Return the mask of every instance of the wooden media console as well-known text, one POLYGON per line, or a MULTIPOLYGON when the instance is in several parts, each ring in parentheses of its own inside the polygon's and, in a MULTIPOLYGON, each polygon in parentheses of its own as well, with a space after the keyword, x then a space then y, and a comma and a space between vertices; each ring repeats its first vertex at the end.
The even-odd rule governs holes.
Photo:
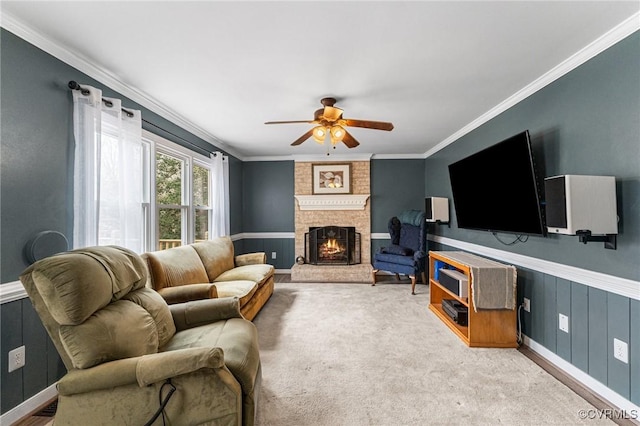
POLYGON ((517 338, 517 312, 515 300, 515 267, 503 264, 463 252, 429 251, 430 298, 429 309, 438 317, 466 344, 471 347, 489 347, 512 348, 518 347, 517 338), (505 267, 504 274, 510 279, 502 285, 509 295, 513 291, 513 302, 506 297, 505 307, 482 309, 474 305, 474 298, 478 301, 479 290, 473 280, 482 276, 483 268, 501 274, 500 269, 505 267), (455 270, 466 276, 466 292, 455 293, 439 282, 439 271, 442 267, 455 270), (442 299, 455 299, 467 308, 467 325, 459 325, 443 310, 442 299), (461 298, 460 293, 469 295, 461 298), (507 274, 513 274, 512 280, 507 274))

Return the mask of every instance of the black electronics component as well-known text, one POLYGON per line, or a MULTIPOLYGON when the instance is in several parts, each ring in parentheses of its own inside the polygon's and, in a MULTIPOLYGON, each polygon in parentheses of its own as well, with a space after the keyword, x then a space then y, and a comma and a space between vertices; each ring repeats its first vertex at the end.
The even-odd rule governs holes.
POLYGON ((456 300, 452 299, 442 299, 442 307, 445 313, 456 323, 462 326, 466 326, 468 323, 468 308, 460 302, 456 300))

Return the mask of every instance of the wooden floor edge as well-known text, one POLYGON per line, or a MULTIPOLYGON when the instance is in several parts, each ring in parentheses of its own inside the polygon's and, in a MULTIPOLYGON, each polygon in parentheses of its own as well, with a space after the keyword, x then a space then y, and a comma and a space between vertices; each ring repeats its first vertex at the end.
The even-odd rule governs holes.
POLYGON ((54 417, 40 417, 37 415, 58 400, 58 395, 56 395, 51 398, 45 402, 41 404, 35 409, 30 413, 26 415, 14 423, 13 422, 13 426, 31 426, 46 425, 53 424, 54 417))
MULTIPOLYGON (((592 405, 598 410, 608 410, 620 412, 622 410, 615 406, 610 402, 603 398, 581 383, 548 361, 543 357, 525 345, 521 345, 518 349, 521 353, 544 370, 585 400, 592 405)), ((608 418, 613 422, 621 426, 640 426, 640 421, 631 419, 626 419, 608 418)))

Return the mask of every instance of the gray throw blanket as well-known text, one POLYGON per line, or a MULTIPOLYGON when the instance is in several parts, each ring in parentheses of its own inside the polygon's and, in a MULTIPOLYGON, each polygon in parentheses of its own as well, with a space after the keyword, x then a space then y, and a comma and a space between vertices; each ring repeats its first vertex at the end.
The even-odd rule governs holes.
POLYGON ((483 309, 506 309, 513 310, 516 306, 516 296, 517 274, 516 268, 511 265, 507 265, 471 254, 465 252, 453 251, 444 251, 439 253, 451 259, 468 266, 471 272, 472 285, 471 287, 474 309, 476 311, 483 309))

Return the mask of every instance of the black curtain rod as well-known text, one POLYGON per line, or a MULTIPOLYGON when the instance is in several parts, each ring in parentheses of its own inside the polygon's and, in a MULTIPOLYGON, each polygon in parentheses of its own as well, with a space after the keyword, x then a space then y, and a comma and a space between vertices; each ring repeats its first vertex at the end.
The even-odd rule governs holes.
MULTIPOLYGON (((81 91, 82 94, 86 96, 90 94, 90 90, 82 88, 78 83, 74 81, 70 81, 68 84, 68 87, 73 90, 77 90, 81 91)), ((128 115, 126 116, 133 117, 134 113, 121 107, 121 111, 128 115)), ((113 103, 110 101, 104 98, 102 98, 102 102, 104 102, 107 106, 112 107, 113 103)))
MULTIPOLYGON (((208 153, 217 156, 216 152, 213 152, 199 146, 190 141, 171 132, 141 117, 141 121, 162 131, 192 146, 200 150, 208 153)), ((75 81, 69 81, 68 86, 71 90, 80 90, 82 94, 86 96, 90 94, 90 90, 80 87, 82 86, 75 81)), ((134 115, 131 111, 122 108, 120 109, 130 117, 134 115)), ((103 98, 102 97, 102 101, 110 107, 114 105, 111 102, 103 98)))

